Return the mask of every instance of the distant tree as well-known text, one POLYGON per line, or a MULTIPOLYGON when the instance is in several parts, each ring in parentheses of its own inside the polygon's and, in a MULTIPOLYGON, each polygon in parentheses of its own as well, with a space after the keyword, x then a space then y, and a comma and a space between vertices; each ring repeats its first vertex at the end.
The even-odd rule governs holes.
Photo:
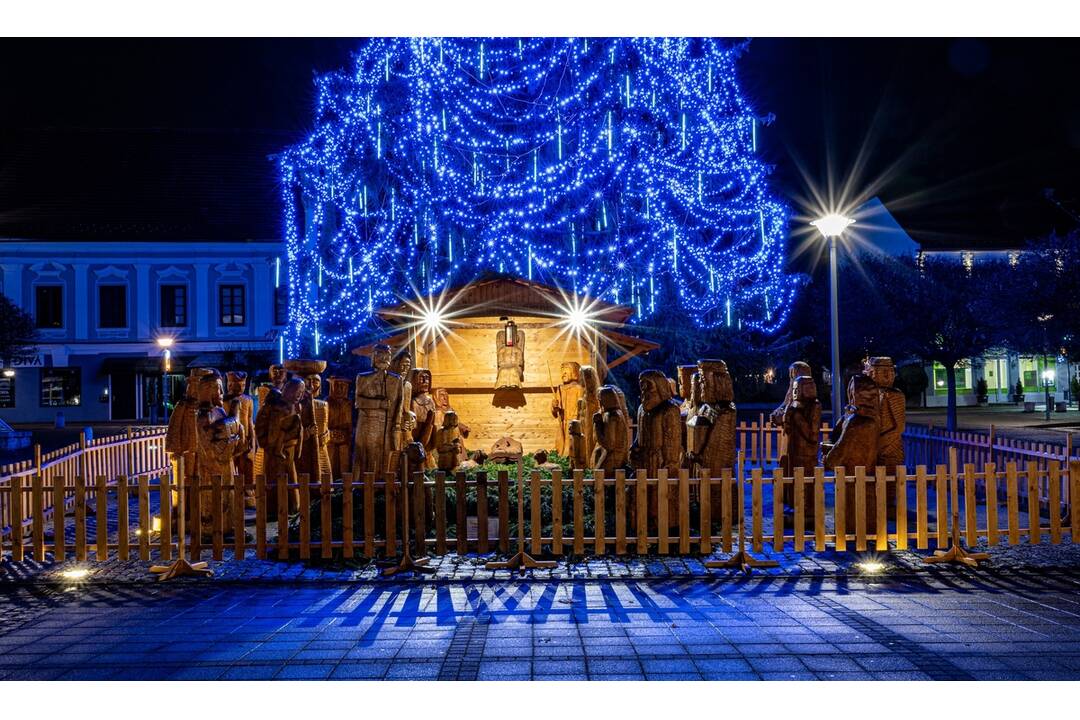
POLYGON ((37 350, 36 344, 37 334, 32 317, 24 311, 5 295, 0 295, 0 358, 7 367, 13 362, 29 360, 36 354, 37 350))
POLYGON ((957 425, 956 371, 967 359, 979 355, 993 345, 994 337, 993 308, 1002 299, 990 291, 992 286, 984 280, 984 273, 979 264, 967 269, 948 259, 926 259, 921 263, 905 258, 897 262, 899 272, 892 279, 900 281, 881 286, 885 302, 902 322, 897 333, 897 346, 926 361, 940 363, 946 371, 947 401, 946 429, 955 430, 957 425))
POLYGON ((1062 354, 1072 360, 1080 360, 1080 329, 1077 322, 1080 317, 1080 284, 1076 281, 1080 268, 1080 230, 1075 230, 1065 235, 1053 234, 1030 242, 1013 266, 1000 263, 994 283, 1009 298, 997 310, 999 335, 1002 344, 1017 352, 1042 354, 1055 356, 1062 354))

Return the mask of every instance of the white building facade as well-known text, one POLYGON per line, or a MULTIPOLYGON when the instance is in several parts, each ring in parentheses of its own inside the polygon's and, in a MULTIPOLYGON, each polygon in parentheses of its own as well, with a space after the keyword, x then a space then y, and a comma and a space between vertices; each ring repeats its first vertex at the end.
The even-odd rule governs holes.
POLYGON ((279 241, 220 242, 158 241, 149 242, 39 241, 0 238, 0 291, 31 315, 39 335, 35 358, 0 371, 0 417, 10 423, 127 421, 134 422, 161 421, 164 397, 162 377, 176 390, 189 365, 211 364, 233 353, 263 353, 276 359, 287 310, 280 264, 282 245, 279 241), (166 361, 160 338, 171 338, 169 372, 163 373, 166 361))

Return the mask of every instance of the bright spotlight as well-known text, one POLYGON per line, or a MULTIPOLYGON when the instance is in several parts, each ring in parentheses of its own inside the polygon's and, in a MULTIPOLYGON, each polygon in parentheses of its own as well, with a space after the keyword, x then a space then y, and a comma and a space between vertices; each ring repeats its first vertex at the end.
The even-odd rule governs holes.
POLYGON ((855 220, 836 213, 832 213, 810 223, 810 224, 818 229, 824 238, 839 237, 847 227, 855 222, 855 220))
POLYGON ((10 369, 5 369, 3 372, 3 376, 9 378, 14 377, 15 373, 14 369, 10 369))
POLYGON ((173 345, 174 341, 173 337, 163 336, 157 338, 156 341, 157 344, 160 348, 165 349, 169 348, 173 345))
POLYGON ((1052 384, 1055 378, 1055 371, 1052 369, 1045 369, 1042 374, 1043 379, 1045 384, 1048 385, 1052 384))
POLYGON ((868 560, 857 563, 857 567, 865 574, 878 574, 882 572, 886 569, 885 563, 877 560, 868 560))
POLYGON ((61 577, 69 581, 78 581, 86 578, 91 572, 85 568, 71 568, 60 573, 61 577))

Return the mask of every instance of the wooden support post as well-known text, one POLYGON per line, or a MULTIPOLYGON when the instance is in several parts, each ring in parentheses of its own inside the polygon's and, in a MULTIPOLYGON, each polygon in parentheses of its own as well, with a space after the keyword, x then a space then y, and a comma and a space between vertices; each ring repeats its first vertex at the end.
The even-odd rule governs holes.
POLYGON ((952 506, 950 515, 951 523, 951 545, 946 551, 937 550, 934 556, 924 558, 925 563, 952 563, 961 564, 974 568, 978 567, 978 563, 989 558, 987 553, 970 553, 962 547, 959 526, 959 504, 957 452, 954 446, 950 451, 949 477, 950 497, 952 506))
MULTIPOLYGON (((487 554, 489 550, 488 517, 487 477, 486 472, 480 471, 476 476, 477 517, 478 543, 477 550, 479 554, 487 554)), ((538 475, 538 471, 534 471, 534 475, 538 475)), ((538 487, 538 477, 536 481, 538 487)))
POLYGON ((65 527, 65 475, 53 475, 53 525, 54 547, 54 562, 63 562, 66 558, 65 527))
MULTIPOLYGON (((320 555, 322 559, 329 559, 333 557, 332 548, 333 536, 332 529, 331 486, 332 480, 330 474, 323 473, 319 480, 320 504, 320 555)), ((404 542, 408 540, 403 537, 404 542)))
MULTIPOLYGON (((518 552, 506 562, 488 562, 485 567, 489 569, 503 569, 518 570, 523 575, 527 569, 544 568, 553 568, 558 564, 553 561, 537 561, 528 554, 525 549, 523 487, 524 482, 522 460, 518 458, 517 465, 518 533, 518 552)), ((575 471, 575 488, 580 487, 581 471, 575 471)), ((537 528, 533 527, 531 533, 536 534, 537 528)), ((577 541, 577 534, 575 534, 575 544, 577 541)))
POLYGON ((846 552, 847 542, 846 512, 847 508, 847 482, 846 469, 841 466, 834 469, 834 519, 835 533, 834 548, 837 552, 846 552))
POLYGON ((447 553, 446 501, 445 486, 445 472, 441 470, 436 472, 434 497, 435 509, 435 553, 441 556, 447 553))
MULTIPOLYGON (((731 557, 725 560, 704 562, 704 567, 711 569, 733 569, 740 570, 745 574, 751 573, 754 568, 775 567, 779 564, 775 561, 763 561, 753 557, 746 549, 745 516, 745 489, 743 480, 744 460, 741 452, 737 456, 737 485, 738 551, 731 557)), ((755 495, 757 496, 755 522, 760 522, 760 499, 761 479, 760 468, 754 468, 752 474, 755 495)), ((725 496, 729 494, 726 485, 723 490, 725 496)))
MULTIPOLYGON (((75 546, 76 560, 82 562, 87 561, 87 524, 86 501, 86 486, 85 477, 80 474, 75 477, 74 489, 75 501, 74 505, 75 521, 75 546)), ((15 526, 12 525, 12 536, 14 540, 16 533, 15 526)))
POLYGON ((583 472, 580 470, 573 470, 573 511, 574 517, 573 521, 574 533, 572 549, 573 555, 579 557, 584 554, 584 505, 583 482, 583 472))
MULTIPOLYGON (((256 558, 262 560, 266 558, 267 546, 267 493, 265 475, 259 474, 255 479, 256 525, 256 558)), ((351 512, 348 518, 351 523, 351 512)))
POLYGON ((635 475, 635 542, 638 555, 645 555, 648 550, 648 511, 647 506, 648 484, 646 469, 637 469, 635 475))
MULTIPOLYGON (((150 572, 159 575, 159 582, 187 575, 208 576, 213 574, 205 562, 189 562, 185 557, 185 500, 186 490, 184 480, 184 459, 180 456, 175 464, 176 469, 175 482, 178 492, 177 516, 178 520, 177 531, 177 559, 169 565, 150 566, 150 572)), ((197 536, 200 529, 196 526, 193 530, 193 536, 197 536)))
POLYGON ((552 527, 552 553, 557 556, 561 556, 564 550, 563 545, 563 487, 561 470, 556 469, 551 472, 551 479, 552 527))
POLYGON ((532 471, 529 477, 529 522, 530 552, 537 556, 541 554, 541 534, 540 530, 542 526, 541 515, 541 496, 540 475, 539 471, 532 471))
POLYGON ((699 553, 706 556, 712 552, 711 485, 710 470, 702 470, 699 476, 699 533, 700 537, 699 548, 699 553))
POLYGON ((150 560, 150 542, 153 529, 151 521, 150 504, 149 477, 143 474, 138 476, 138 501, 139 523, 139 534, 138 543, 140 560, 145 562, 150 560))

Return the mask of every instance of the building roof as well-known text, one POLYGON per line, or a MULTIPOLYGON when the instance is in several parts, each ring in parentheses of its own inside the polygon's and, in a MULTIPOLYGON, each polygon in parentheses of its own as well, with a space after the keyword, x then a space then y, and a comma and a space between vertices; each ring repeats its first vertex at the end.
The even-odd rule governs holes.
POLYGON ((48 240, 268 240, 281 238, 281 206, 276 168, 268 156, 290 140, 281 133, 214 129, 122 129, 62 129, 6 130, 0 151, 0 237, 48 240))
POLYGON ((856 220, 850 232, 845 234, 845 238, 849 234, 857 240, 859 250, 876 252, 895 257, 906 255, 913 255, 920 250, 920 244, 912 239, 908 233, 901 226, 878 197, 873 197, 857 209, 851 216, 856 220))

